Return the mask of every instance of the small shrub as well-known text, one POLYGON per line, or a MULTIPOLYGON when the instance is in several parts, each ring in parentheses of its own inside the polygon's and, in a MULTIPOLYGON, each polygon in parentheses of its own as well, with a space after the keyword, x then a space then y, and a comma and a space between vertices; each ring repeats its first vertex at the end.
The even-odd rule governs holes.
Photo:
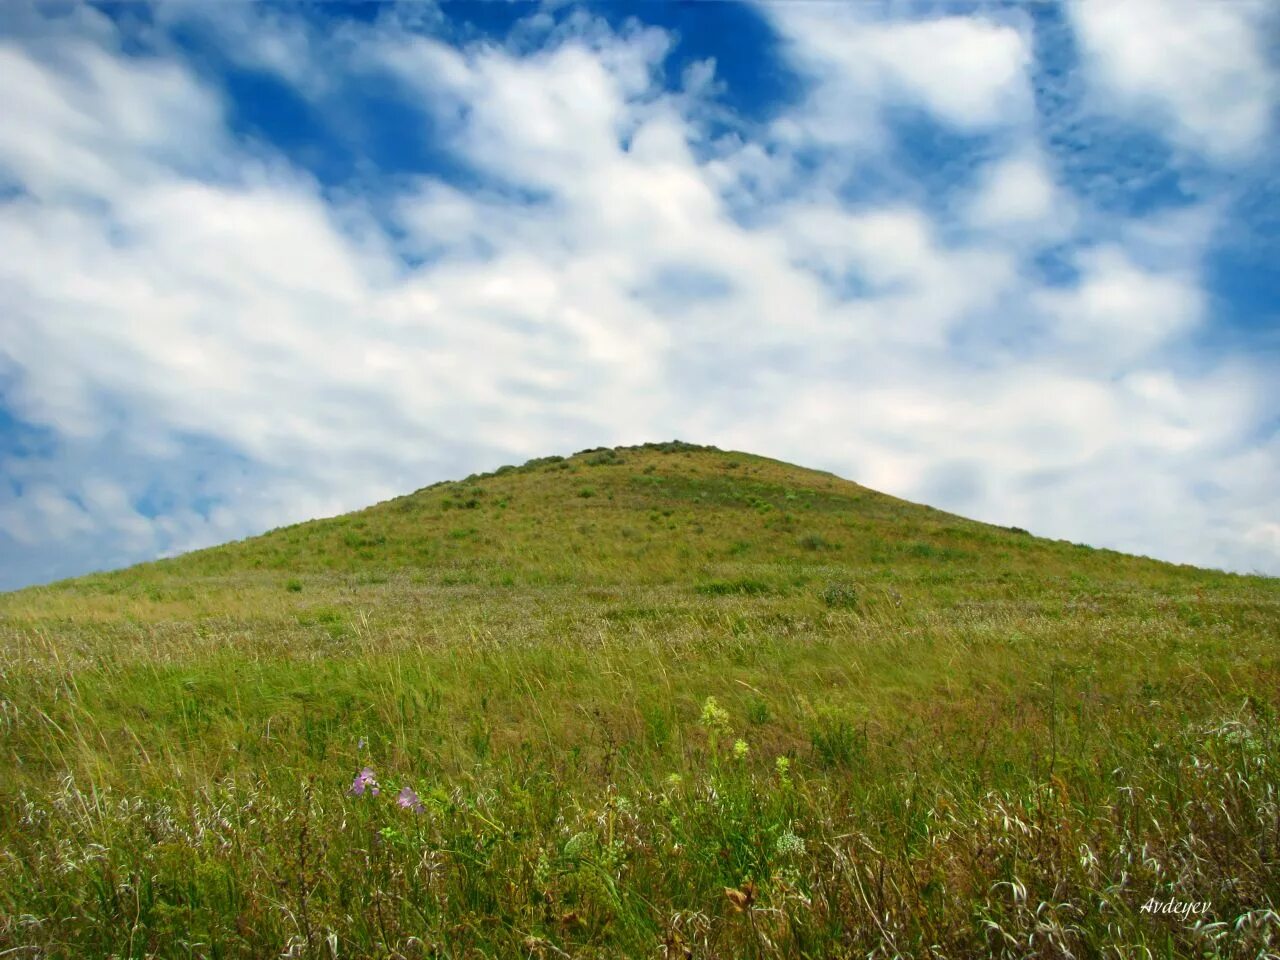
POLYGON ((829 608, 851 608, 857 606, 858 596, 856 588, 851 584, 840 582, 830 582, 821 590, 820 597, 823 603, 829 608))
POLYGON ((564 462, 565 457, 557 455, 535 458, 529 460, 524 463, 522 469, 533 469, 545 466, 552 466, 564 462))
POLYGON ((835 546, 818 534, 808 534, 799 538, 797 542, 800 547, 807 550, 814 551, 833 549, 835 546))
POLYGON ((582 487, 578 493, 578 497, 583 498, 590 498, 595 496, 595 492, 593 488, 587 487, 582 487))
POLYGON ((647 443, 643 445, 644 449, 656 450, 663 453, 685 453, 700 450, 715 450, 715 447, 688 443, 678 440, 655 443, 647 443))
POLYGON ((288 592, 297 593, 302 591, 303 585, 301 581, 295 578, 291 578, 286 582, 285 587, 288 592))

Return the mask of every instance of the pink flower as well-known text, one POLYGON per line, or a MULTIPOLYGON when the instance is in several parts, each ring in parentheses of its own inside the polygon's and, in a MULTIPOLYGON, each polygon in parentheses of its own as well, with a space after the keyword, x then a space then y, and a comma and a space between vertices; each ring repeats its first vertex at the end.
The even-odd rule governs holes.
POLYGON ((397 804, 402 808, 411 810, 416 813, 420 813, 424 812, 424 807, 415 791, 407 785, 400 792, 397 797, 397 804))
POLYGON ((358 796, 364 795, 367 789, 371 796, 379 796, 380 790, 373 769, 365 766, 360 773, 356 776, 349 791, 349 795, 358 796))

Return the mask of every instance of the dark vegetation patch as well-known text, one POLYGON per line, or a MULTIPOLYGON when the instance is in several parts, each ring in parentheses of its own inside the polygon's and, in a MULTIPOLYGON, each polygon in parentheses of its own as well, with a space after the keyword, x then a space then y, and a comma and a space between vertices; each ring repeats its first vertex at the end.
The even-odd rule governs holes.
POLYGON ((748 596, 764 596, 776 592, 775 587, 761 580, 752 578, 734 578, 736 579, 713 580, 695 585, 695 591, 700 594, 710 596, 743 595, 748 596))
POLYGON ((832 542, 821 535, 814 533, 802 535, 797 541, 797 545, 805 550, 817 552, 817 551, 834 550, 838 549, 838 545, 832 542))
POLYGON ((857 606, 859 601, 859 591, 853 584, 845 582, 829 582, 823 586, 819 594, 821 600, 828 608, 853 608, 857 606))

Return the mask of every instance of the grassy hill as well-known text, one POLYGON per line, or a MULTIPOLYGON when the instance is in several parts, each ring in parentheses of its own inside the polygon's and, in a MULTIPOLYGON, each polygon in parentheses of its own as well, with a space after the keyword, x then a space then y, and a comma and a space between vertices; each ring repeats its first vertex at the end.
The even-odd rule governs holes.
POLYGON ((366 510, 151 564, 0 595, 0 956, 461 957, 1252 956, 1280 946, 1280 750, 1280 582, 1170 565, 986 525, 886 496, 843 479, 755 456, 672 443, 545 458, 421 490, 366 510), (1208 903, 1202 912, 1144 911, 1151 901, 1208 903))

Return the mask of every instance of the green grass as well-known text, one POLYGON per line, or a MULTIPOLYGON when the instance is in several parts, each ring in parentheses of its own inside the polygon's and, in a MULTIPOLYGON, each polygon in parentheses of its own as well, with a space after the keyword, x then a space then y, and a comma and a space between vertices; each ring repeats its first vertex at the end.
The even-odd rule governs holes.
POLYGON ((0 596, 0 956, 117 957, 505 957, 1258 956, 1280 947, 1280 749, 1280 582, 1176 566, 992 527, 885 496, 841 479, 750 455, 666 443, 553 458, 429 488, 369 509, 165 561, 0 596), (1184 917, 1141 911, 1148 899, 1209 902, 1204 915, 1184 917), (346 793, 365 765, 382 785, 379 797, 346 793), (416 790, 422 813, 395 805, 402 786, 416 790))

